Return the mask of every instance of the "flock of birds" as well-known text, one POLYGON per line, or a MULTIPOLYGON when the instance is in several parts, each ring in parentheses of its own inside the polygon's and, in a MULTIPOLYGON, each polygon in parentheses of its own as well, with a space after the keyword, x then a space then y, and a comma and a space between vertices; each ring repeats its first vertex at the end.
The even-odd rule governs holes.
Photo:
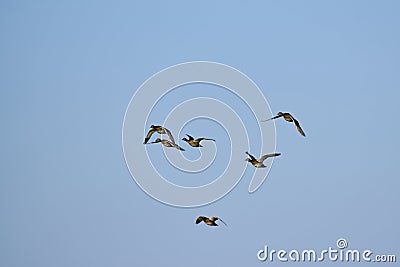
MULTIPOLYGON (((176 143, 172 134, 168 129, 162 126, 157 125, 151 125, 149 130, 144 140, 144 144, 151 144, 160 143, 166 147, 172 147, 182 151, 186 150, 180 146, 176 143), (168 136, 169 140, 158 138, 152 142, 148 143, 151 137, 154 133, 165 134, 168 136)), ((248 152, 244 152, 249 156, 244 161, 250 162, 254 167, 259 168, 265 168, 264 162, 267 158, 274 157, 281 155, 280 153, 274 153, 266 154, 262 155, 258 160, 252 155, 248 152)), ((273 120, 282 117, 288 122, 293 122, 297 130, 302 136, 306 136, 299 123, 290 113, 284 112, 278 112, 277 115, 267 120, 263 120, 262 122, 273 120)), ((196 219, 195 223, 198 224, 202 222, 209 226, 219 226, 215 221, 219 220, 227 226, 227 224, 219 218, 215 216, 212 217, 200 216, 196 219)), ((190 145, 190 146, 195 147, 204 147, 199 143, 204 140, 213 141, 215 142, 215 140, 210 138, 195 138, 186 133, 187 138, 185 137, 181 139, 190 145)))

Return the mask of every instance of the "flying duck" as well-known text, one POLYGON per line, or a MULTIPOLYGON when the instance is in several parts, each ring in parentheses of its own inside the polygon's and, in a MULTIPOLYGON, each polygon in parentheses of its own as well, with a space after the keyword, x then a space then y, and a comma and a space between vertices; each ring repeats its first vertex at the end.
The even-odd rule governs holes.
POLYGON ((216 142, 215 141, 214 139, 204 138, 199 138, 195 139, 191 136, 187 134, 186 134, 188 137, 188 139, 185 137, 181 139, 186 142, 191 146, 194 147, 204 147, 199 143, 203 140, 208 140, 216 142))
POLYGON ((286 113, 280 112, 278 112, 276 116, 275 116, 270 119, 266 120, 263 121, 266 121, 273 120, 277 118, 282 117, 287 121, 290 122, 294 122, 295 125, 297 130, 302 136, 306 136, 304 132, 300 126, 299 122, 289 113, 285 112, 286 113))
POLYGON ((227 224, 219 218, 214 216, 209 218, 204 216, 199 216, 196 220, 196 224, 198 224, 202 222, 202 221, 209 226, 217 226, 219 225, 215 222, 218 220, 219 220, 227 226, 227 224))
POLYGON ((259 168, 264 168, 266 167, 263 163, 264 160, 270 157, 273 157, 281 155, 280 153, 264 154, 266 155, 261 156, 258 160, 253 156, 247 152, 244 152, 250 157, 245 160, 245 161, 250 162, 254 167, 259 168))
POLYGON ((156 140, 150 143, 150 144, 159 143, 161 142, 165 147, 173 147, 179 150, 184 151, 186 150, 184 149, 171 141, 163 139, 157 138, 156 140))
POLYGON ((170 131, 166 128, 162 126, 159 126, 151 125, 149 130, 145 138, 144 143, 145 145, 148 142, 153 134, 154 133, 156 132, 160 134, 167 134, 170 140, 174 143, 175 143, 174 139, 170 131))

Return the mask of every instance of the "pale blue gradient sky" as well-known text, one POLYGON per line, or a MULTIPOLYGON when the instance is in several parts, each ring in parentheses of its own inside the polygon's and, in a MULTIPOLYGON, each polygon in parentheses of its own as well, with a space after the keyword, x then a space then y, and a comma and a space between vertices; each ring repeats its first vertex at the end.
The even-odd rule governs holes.
POLYGON ((201 266, 212 263, 216 266, 255 266, 269 264, 257 262, 256 253, 266 244, 275 249, 326 249, 342 236, 348 240, 350 248, 400 255, 399 175, 398 162, 400 127, 396 117, 400 91, 400 22, 398 1, 264 1, 258 4, 227 1, 176 2, 152 3, 125 1, 1 1, 0 6, 0 114, 1 118, 0 203, 0 266, 201 266), (289 125, 281 121, 277 122, 277 151, 284 153, 275 163, 267 180, 255 194, 249 195, 247 189, 251 177, 245 177, 231 193, 215 204, 195 209, 179 209, 160 204, 142 192, 131 178, 124 161, 121 142, 122 123, 126 107, 135 90, 150 76, 168 66, 192 60, 210 60, 230 65, 248 75, 262 89, 273 111, 292 111, 301 122, 308 138, 303 138, 289 125), (219 215, 230 227, 209 228, 193 224, 198 214, 219 215))

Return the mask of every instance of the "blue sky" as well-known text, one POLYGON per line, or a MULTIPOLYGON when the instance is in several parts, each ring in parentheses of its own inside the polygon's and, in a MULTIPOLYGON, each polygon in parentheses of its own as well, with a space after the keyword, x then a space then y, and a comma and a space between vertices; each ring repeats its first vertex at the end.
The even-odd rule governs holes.
POLYGON ((0 266, 202 266, 206 263, 222 266, 255 266, 268 264, 257 261, 257 251, 267 245, 275 249, 326 249, 343 236, 353 249, 370 249, 379 254, 395 254, 400 257, 399 236, 398 156, 400 127, 396 121, 400 82, 398 73, 400 69, 399 1, 264 1, 260 3, 221 1, 147 3, 127 1, 1 1, 0 6, 0 87, 1 145, 0 188, 0 266), (193 60, 208 60, 229 65, 248 75, 262 90, 273 112, 290 111, 299 119, 307 135, 304 139, 287 122, 276 121, 277 149, 283 155, 275 161, 267 180, 255 194, 246 193, 251 176, 245 176, 232 192, 212 205, 189 209, 175 208, 159 203, 144 193, 132 179, 124 161, 121 142, 122 124, 126 108, 136 89, 153 74, 169 66, 193 60), (219 215, 230 227, 211 228, 194 224, 195 217, 202 215, 219 215))

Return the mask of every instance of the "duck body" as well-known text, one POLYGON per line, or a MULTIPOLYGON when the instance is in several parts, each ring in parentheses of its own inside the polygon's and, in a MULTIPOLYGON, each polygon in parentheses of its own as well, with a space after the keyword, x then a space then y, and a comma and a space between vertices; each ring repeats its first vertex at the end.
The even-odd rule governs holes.
POLYGON ((206 138, 199 138, 195 139, 191 136, 187 134, 185 134, 189 137, 187 138, 185 137, 181 139, 186 142, 191 146, 194 147, 203 147, 200 143, 201 141, 206 140, 212 141, 216 142, 215 141, 214 139, 206 138))
POLYGON ((196 224, 198 224, 202 222, 203 221, 206 225, 211 226, 217 226, 219 225, 215 222, 218 220, 219 220, 225 224, 226 226, 226 223, 219 218, 214 216, 209 218, 204 216, 199 216, 196 220, 196 224))
POLYGON ((287 122, 293 122, 297 130, 301 135, 305 137, 306 136, 300 125, 300 124, 290 113, 286 112, 278 112, 276 116, 275 116, 268 120, 273 120, 277 118, 283 117, 287 122))
POLYGON ((262 155, 259 159, 257 159, 252 155, 247 152, 244 152, 250 157, 245 160, 245 161, 250 162, 254 167, 259 168, 264 168, 266 167, 263 163, 267 158, 272 157, 280 156, 282 154, 278 153, 274 153, 262 155))

